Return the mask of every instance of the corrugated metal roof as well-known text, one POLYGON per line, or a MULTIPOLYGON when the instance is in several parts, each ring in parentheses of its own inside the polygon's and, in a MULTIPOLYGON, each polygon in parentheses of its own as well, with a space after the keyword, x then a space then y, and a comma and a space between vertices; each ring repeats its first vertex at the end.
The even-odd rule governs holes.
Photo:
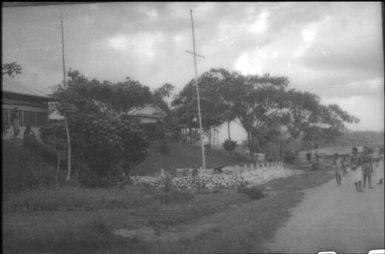
POLYGON ((147 104, 140 108, 135 108, 129 111, 127 114, 132 116, 136 116, 154 118, 164 118, 166 115, 166 113, 161 109, 159 107, 148 104, 147 104))
POLYGON ((49 98, 48 94, 45 93, 36 89, 32 88, 22 84, 22 83, 13 79, 5 78, 3 76, 2 83, 2 92, 6 92, 18 94, 34 96, 49 98))

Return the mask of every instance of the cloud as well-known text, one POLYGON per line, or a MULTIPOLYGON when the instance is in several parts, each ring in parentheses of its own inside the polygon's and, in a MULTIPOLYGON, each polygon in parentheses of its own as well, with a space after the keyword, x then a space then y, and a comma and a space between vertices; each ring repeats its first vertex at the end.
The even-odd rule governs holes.
POLYGON ((123 51, 127 50, 129 45, 129 42, 127 36, 123 34, 118 34, 113 37, 108 39, 108 46, 116 50, 123 51))
POLYGON ((163 40, 163 35, 160 33, 156 33, 156 34, 144 32, 139 32, 141 33, 133 34, 129 35, 120 33, 115 35, 107 40, 108 47, 118 51, 134 54, 139 58, 144 57, 149 58, 153 58, 156 52, 157 43, 163 40))
MULTIPOLYGON (((194 75, 194 67, 192 57, 184 51, 192 49, 190 10, 194 10, 194 20, 197 52, 205 56, 205 59, 198 59, 198 74, 213 68, 222 67, 231 70, 238 70, 246 74, 262 74, 268 72, 272 75, 287 76, 291 80, 290 87, 313 92, 329 100, 342 101, 358 95, 378 102, 384 99, 376 95, 383 94, 383 63, 381 3, 371 2, 278 2, 164 2, 117 2, 90 4, 25 8, 9 8, 3 12, 3 62, 16 61, 24 67, 25 81, 33 80, 33 73, 37 71, 42 84, 50 85, 61 80, 61 53, 59 11, 63 10, 65 34, 66 58, 66 65, 82 72, 91 78, 115 81, 122 81, 127 75, 153 88, 167 81, 181 89, 194 75)), ((358 99, 367 112, 378 104, 367 103, 368 99, 358 99)), ((344 106, 353 107, 354 103, 346 101, 344 106)))

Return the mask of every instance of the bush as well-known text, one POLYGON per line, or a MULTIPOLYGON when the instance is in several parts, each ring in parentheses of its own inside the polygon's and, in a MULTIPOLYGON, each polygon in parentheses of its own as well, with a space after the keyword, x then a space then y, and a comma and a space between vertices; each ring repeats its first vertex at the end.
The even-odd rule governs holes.
POLYGON ((41 187, 51 187, 56 184, 56 169, 49 164, 48 165, 39 154, 33 152, 32 149, 26 149, 22 146, 8 141, 3 141, 3 169, 3 190, 5 193, 12 192, 19 192, 25 190, 35 189, 41 187))
POLYGON ((229 139, 228 139, 224 141, 223 146, 226 151, 231 152, 235 150, 237 143, 236 141, 233 141, 229 139))
POLYGON ((289 150, 285 150, 284 153, 284 162, 290 164, 295 164, 296 157, 294 152, 289 150))
POLYGON ((83 165, 83 167, 79 169, 78 180, 79 182, 82 187, 91 188, 91 189, 98 188, 108 188, 113 186, 114 185, 113 181, 112 181, 106 177, 101 177, 97 175, 92 171, 85 165, 83 165))
POLYGON ((162 138, 159 143, 159 149, 160 153, 165 154, 165 155, 168 154, 169 150, 169 148, 168 143, 166 138, 162 138))
POLYGON ((238 193, 242 193, 247 195, 253 200, 257 200, 262 198, 266 195, 265 194, 262 187, 258 186, 248 186, 244 184, 240 184, 237 189, 238 193))
POLYGON ((23 139, 23 145, 28 148, 32 151, 39 154, 51 164, 56 167, 57 159, 57 154, 50 146, 43 143, 42 143, 34 137, 30 136, 25 136, 23 139))
POLYGON ((194 195, 190 192, 186 191, 171 189, 173 190, 169 190, 166 192, 161 192, 156 194, 156 198, 161 201, 161 203, 165 204, 169 204, 176 203, 186 202, 192 199, 193 199, 194 195))

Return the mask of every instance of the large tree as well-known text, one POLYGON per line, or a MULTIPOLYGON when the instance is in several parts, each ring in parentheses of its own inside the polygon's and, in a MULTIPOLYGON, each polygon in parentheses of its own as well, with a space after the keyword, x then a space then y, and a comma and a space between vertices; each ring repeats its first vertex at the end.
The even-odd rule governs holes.
POLYGON ((288 84, 287 78, 283 77, 273 77, 268 74, 264 75, 265 76, 250 75, 243 78, 243 81, 239 88, 243 95, 235 98, 234 97, 236 114, 242 126, 247 133, 247 139, 251 158, 254 163, 255 161, 254 155, 256 147, 260 146, 262 134, 266 132, 266 128, 274 128, 278 125, 284 125, 288 121, 285 109, 286 104, 285 99, 286 94, 285 89, 288 84))
POLYGON ((287 92, 287 98, 286 100, 288 104, 287 110, 290 120, 287 126, 290 133, 293 138, 297 138, 302 137, 303 139, 304 145, 310 145, 322 141, 333 142, 337 136, 340 136, 346 130, 344 123, 355 123, 359 122, 359 119, 349 114, 343 110, 337 105, 323 105, 320 103, 320 99, 317 95, 307 92, 297 91, 292 89, 287 92))
MULTIPOLYGON (((202 121, 202 126, 205 130, 209 130, 212 127, 218 126, 224 122, 225 106, 219 95, 220 86, 214 77, 209 73, 203 73, 198 79, 202 121)), ((176 114, 179 118, 180 122, 191 128, 198 128, 197 96, 195 80, 191 80, 176 97, 172 103, 176 114)))
POLYGON ((63 85, 59 85, 53 95, 53 97, 57 102, 56 107, 60 113, 65 114, 71 136, 71 142, 75 159, 87 164, 89 169, 92 174, 98 177, 108 176, 112 172, 113 166, 120 161, 124 162, 124 172, 129 172, 130 168, 144 158, 148 144, 146 138, 133 120, 125 117, 120 113, 128 111, 133 107, 140 106, 147 102, 151 102, 152 98, 148 87, 143 86, 138 82, 127 79, 125 82, 114 84, 106 81, 102 82, 88 79, 78 71, 69 71, 69 81, 63 85))

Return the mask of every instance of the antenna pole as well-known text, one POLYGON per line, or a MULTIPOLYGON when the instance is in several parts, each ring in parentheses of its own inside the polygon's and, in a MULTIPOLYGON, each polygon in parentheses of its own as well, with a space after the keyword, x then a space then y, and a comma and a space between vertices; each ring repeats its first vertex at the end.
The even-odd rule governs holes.
POLYGON ((194 58, 195 76, 195 80, 197 96, 198 113, 199 125, 201 142, 202 158, 202 168, 204 172, 206 170, 205 153, 203 136, 203 132, 201 114, 200 99, 198 81, 198 76, 196 56, 197 56, 195 48, 195 40, 194 27, 193 16, 193 12, 194 11, 190 10, 191 18, 192 31, 193 43, 193 54, 194 58))
POLYGON ((62 45, 62 54, 63 70, 63 84, 64 86, 66 82, 65 73, 65 65, 64 48, 64 34, 63 23, 62 12, 60 12, 61 24, 61 29, 62 45))

